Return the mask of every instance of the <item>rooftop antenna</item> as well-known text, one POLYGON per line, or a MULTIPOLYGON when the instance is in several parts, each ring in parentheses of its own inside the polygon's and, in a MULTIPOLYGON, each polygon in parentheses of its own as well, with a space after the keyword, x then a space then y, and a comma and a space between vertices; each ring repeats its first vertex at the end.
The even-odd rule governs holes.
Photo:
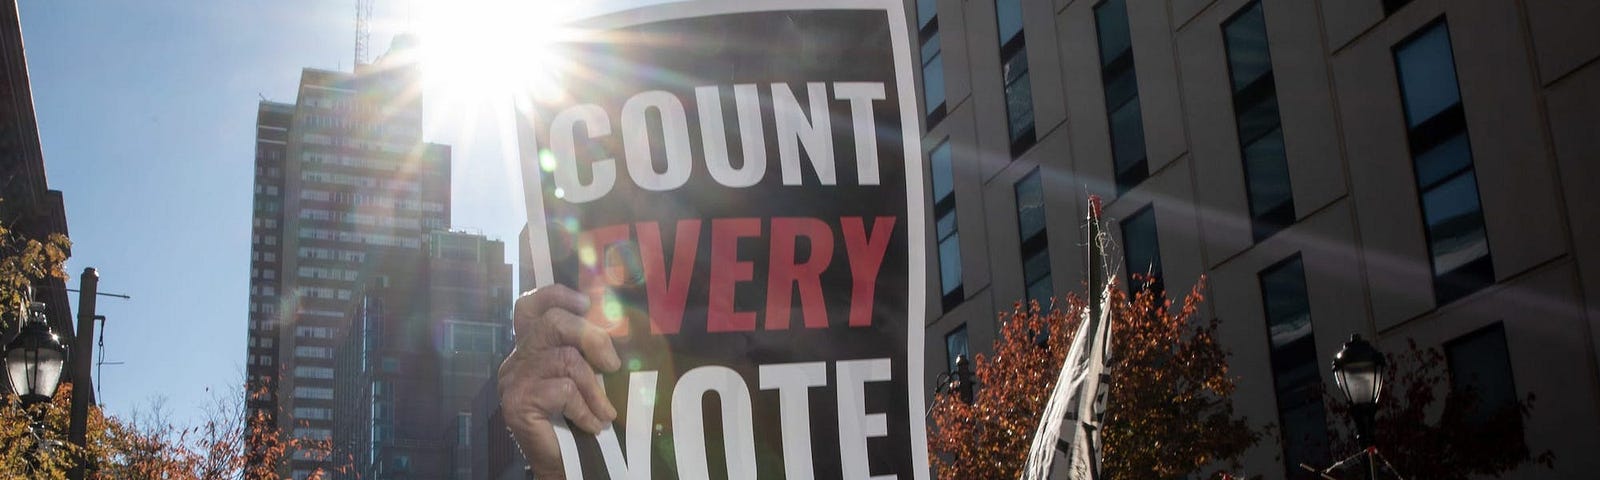
POLYGON ((354 61, 355 66, 368 64, 368 46, 370 38, 370 25, 374 0, 356 0, 356 31, 354 61))

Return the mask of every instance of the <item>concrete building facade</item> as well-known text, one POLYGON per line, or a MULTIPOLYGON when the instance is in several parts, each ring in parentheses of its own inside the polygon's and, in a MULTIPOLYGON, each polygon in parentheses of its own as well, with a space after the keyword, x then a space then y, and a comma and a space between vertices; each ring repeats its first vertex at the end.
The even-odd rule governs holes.
MULTIPOLYGON (((247 366, 251 411, 274 415, 281 430, 296 437, 319 440, 332 439, 335 351, 354 312, 361 280, 383 283, 387 271, 418 271, 410 266, 424 265, 426 233, 449 226, 450 148, 422 141, 420 75, 411 39, 402 35, 388 54, 373 64, 359 65, 354 73, 304 69, 295 104, 262 101, 258 114, 249 334, 247 366)), ((299 452, 290 459, 287 474, 299 480, 332 463, 311 452, 299 452)))
MULTIPOLYGON (((21 239, 45 240, 52 234, 68 235, 62 191, 49 188, 34 105, 18 9, 15 2, 3 2, 0 6, 0 200, 0 222, 21 239)), ((35 282, 35 300, 46 304, 46 314, 52 331, 59 335, 63 344, 72 345, 75 341, 75 324, 71 312, 66 282, 60 279, 49 278, 35 282)), ((76 379, 63 378, 93 392, 89 378, 76 379)), ((0 339, 8 342, 16 333, 17 325, 10 331, 0 332, 0 339)), ((2 305, 0 309, 14 315, 15 305, 2 305)), ((10 391, 9 382, 0 382, 0 391, 10 391)), ((68 378, 72 375, 70 367, 64 373, 68 378)))
POLYGON ((512 348, 511 327, 511 306, 514 298, 511 265, 505 263, 505 243, 476 234, 437 231, 430 234, 428 245, 428 316, 438 362, 441 422, 448 428, 449 437, 445 442, 451 450, 450 475, 446 478, 468 480, 482 464, 474 461, 474 450, 485 447, 475 440, 472 429, 475 422, 474 402, 484 385, 495 381, 495 373, 512 348))
POLYGON ((1330 415, 1311 387, 1334 388, 1327 364, 1351 333, 1375 339, 1378 348, 1396 354, 1411 340, 1446 353, 1453 384, 1477 386, 1503 402, 1536 393, 1538 400, 1523 430, 1530 449, 1555 453, 1555 471, 1524 467, 1507 478, 1587 478, 1600 464, 1600 388, 1600 203, 1584 199, 1585 186, 1600 176, 1600 12, 1595 2, 1392 0, 1054 0, 906 0, 920 58, 919 103, 927 120, 922 149, 929 168, 930 276, 926 353, 928 389, 955 354, 987 352, 997 329, 996 314, 1020 300, 1083 290, 1083 219, 1088 194, 1103 196, 1124 286, 1129 272, 1152 273, 1169 293, 1186 293, 1202 274, 1208 278, 1204 315, 1222 319, 1221 341, 1232 351, 1230 371, 1239 378, 1234 405, 1255 424, 1277 423, 1285 433, 1264 441, 1244 458, 1250 476, 1301 478, 1288 464, 1344 456, 1308 440, 1347 423, 1330 415))
POLYGON ((482 446, 473 436, 475 399, 510 349, 510 265, 504 262, 504 243, 476 234, 446 231, 430 232, 422 255, 416 255, 412 262, 389 261, 388 268, 366 273, 342 340, 334 351, 333 440, 336 458, 349 460, 353 471, 340 473, 336 478, 379 480, 418 479, 469 479, 480 466, 472 460, 482 446))

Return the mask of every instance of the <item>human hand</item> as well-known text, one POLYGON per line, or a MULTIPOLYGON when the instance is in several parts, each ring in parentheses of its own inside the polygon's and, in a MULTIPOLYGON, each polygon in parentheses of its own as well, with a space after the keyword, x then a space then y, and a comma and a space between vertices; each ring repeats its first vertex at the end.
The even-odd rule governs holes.
POLYGON ((617 412, 605 395, 595 371, 616 371, 621 363, 610 337, 605 330, 586 321, 583 315, 591 305, 588 296, 562 285, 555 284, 536 289, 517 298, 513 312, 516 339, 514 349, 498 370, 497 378, 501 407, 506 423, 536 477, 541 480, 566 478, 552 420, 563 414, 571 424, 589 433, 597 433, 617 417, 617 412))

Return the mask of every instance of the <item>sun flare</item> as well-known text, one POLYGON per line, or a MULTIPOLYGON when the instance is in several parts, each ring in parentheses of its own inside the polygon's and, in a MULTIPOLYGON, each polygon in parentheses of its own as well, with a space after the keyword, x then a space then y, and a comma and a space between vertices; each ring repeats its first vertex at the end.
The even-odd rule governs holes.
POLYGON ((514 0, 434 0, 421 3, 415 22, 422 44, 423 78, 426 90, 456 107, 471 109, 489 104, 505 103, 523 95, 551 95, 556 93, 555 72, 564 64, 551 47, 565 36, 563 24, 572 10, 565 2, 514 0))

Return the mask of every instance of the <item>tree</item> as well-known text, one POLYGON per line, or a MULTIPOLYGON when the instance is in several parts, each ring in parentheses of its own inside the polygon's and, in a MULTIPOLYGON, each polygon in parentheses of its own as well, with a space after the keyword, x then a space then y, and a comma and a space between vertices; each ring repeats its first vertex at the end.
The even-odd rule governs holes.
MULTIPOLYGON (((1498 476, 1531 462, 1548 467, 1553 467, 1554 455, 1548 450, 1534 454, 1526 444, 1522 429, 1523 422, 1531 413, 1535 397, 1533 393, 1502 406, 1487 405, 1475 389, 1451 389, 1446 359, 1437 348, 1420 349, 1414 340, 1409 340, 1405 351, 1397 355, 1387 354, 1386 383, 1376 419, 1376 445, 1393 467, 1406 478, 1452 480, 1481 475, 1498 476)), ((1333 447, 1335 452, 1355 453, 1361 451, 1350 429, 1334 431, 1333 447)), ((1332 417, 1349 419, 1347 403, 1337 392, 1323 392, 1332 417)))
MULTIPOLYGON (((80 464, 89 466, 88 478, 111 479, 274 479, 281 461, 298 450, 326 456, 331 450, 330 442, 286 438, 263 413, 246 411, 242 394, 215 396, 215 403, 198 426, 182 427, 171 424, 157 407, 151 419, 124 421, 105 415, 98 406, 91 405, 88 416, 86 446, 81 448, 67 442, 72 383, 63 381, 51 401, 23 409, 15 395, 7 393, 0 406, 0 478, 65 479, 68 468, 80 464), (257 449, 247 456, 247 439, 257 449)), ((5 225, 0 225, 0 311, 9 312, 0 319, 0 331, 12 333, 20 326, 18 311, 31 286, 49 278, 66 279, 64 264, 71 241, 57 233, 43 240, 22 238, 5 225)))
MULTIPOLYGON (((1231 397, 1236 380, 1228 375, 1227 352, 1216 341, 1217 320, 1195 320, 1204 283, 1203 277, 1175 311, 1163 292, 1141 291, 1131 298, 1117 288, 1110 289, 1113 364, 1103 429, 1103 471, 1109 479, 1190 478, 1219 474, 1221 468, 1238 469, 1238 458, 1262 438, 1264 430, 1235 417, 1231 397)), ((1048 311, 1036 303, 1015 305, 1012 311, 999 317, 1001 325, 993 356, 978 355, 974 361, 979 389, 971 406, 962 402, 951 393, 937 395, 931 414, 934 425, 929 437, 939 478, 1016 478, 1023 467, 1039 417, 1087 304, 1075 295, 1068 295, 1048 311)))
MULTIPOLYGON (((43 240, 24 238, 18 235, 5 225, 0 225, 0 269, 0 309, 11 310, 21 305, 29 288, 37 282, 52 278, 65 280, 67 276, 64 265, 71 243, 65 235, 53 234, 43 240)), ((20 315, 4 315, 0 323, 0 329, 8 336, 20 326, 20 315)))
POLYGON ((13 395, 0 410, 0 478, 65 479, 68 468, 79 463, 89 466, 88 479, 165 479, 176 480, 277 479, 277 467, 291 452, 304 451, 325 455, 332 450, 329 442, 284 437, 260 412, 247 417, 239 395, 215 395, 215 405, 202 414, 203 420, 197 426, 183 427, 171 424, 163 407, 158 402, 147 415, 125 420, 105 415, 98 406, 91 406, 88 422, 87 446, 82 449, 65 441, 72 386, 64 383, 51 401, 23 409, 13 395), (246 454, 246 439, 259 440, 260 461, 251 461, 246 454))

